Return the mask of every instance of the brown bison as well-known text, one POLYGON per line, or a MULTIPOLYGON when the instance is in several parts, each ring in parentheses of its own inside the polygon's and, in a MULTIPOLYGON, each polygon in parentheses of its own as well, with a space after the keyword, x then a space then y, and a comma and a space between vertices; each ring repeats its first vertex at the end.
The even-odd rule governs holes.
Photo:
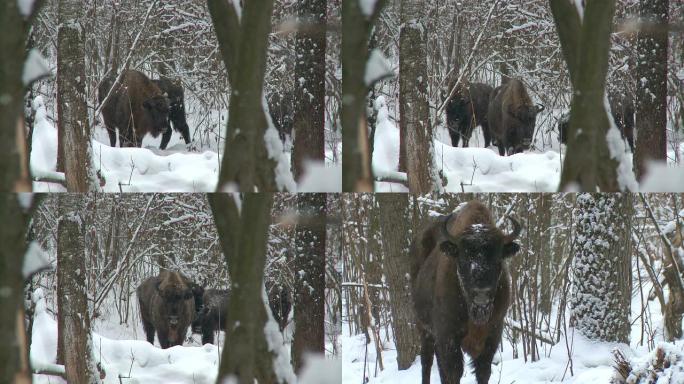
POLYGON ((491 86, 481 83, 472 83, 468 86, 460 86, 447 105, 446 109, 447 125, 453 148, 458 146, 459 140, 462 139, 463 147, 468 147, 470 138, 475 127, 479 125, 482 129, 485 142, 485 148, 489 146, 491 141, 488 120, 487 116, 490 97, 493 90, 491 86))
POLYGON ((156 331, 160 346, 164 348, 183 344, 188 328, 196 315, 195 306, 195 296, 192 289, 187 283, 188 279, 178 272, 162 270, 158 276, 148 278, 142 282, 137 289, 141 318, 148 342, 154 344, 154 336, 156 331))
MULTIPOLYGON (((181 134, 186 144, 190 144, 190 132, 187 124, 184 103, 184 90, 181 85, 165 77, 161 77, 160 79, 152 81, 159 87, 163 94, 166 94, 169 100, 169 122, 173 124, 173 129, 181 134)), ((166 149, 172 135, 172 130, 167 130, 163 132, 160 149, 166 149)))
MULTIPOLYGON (((102 111, 104 122, 110 138, 110 143, 113 148, 116 144, 116 129, 119 129, 120 146, 124 147, 135 146, 140 148, 144 135, 148 133, 155 137, 170 130, 169 120, 169 104, 168 100, 158 86, 142 73, 134 70, 125 70, 119 83, 112 92, 111 96, 103 106, 102 111)), ((98 89, 99 102, 102 103, 112 87, 116 78, 113 74, 103 79, 98 89)))
MULTIPOLYGON (((229 290, 217 289, 206 289, 204 293, 203 300, 204 306, 199 312, 199 316, 197 322, 201 328, 202 340, 202 344, 214 343, 214 333, 219 330, 225 330, 225 325, 231 293, 229 290)), ((269 303, 270 308, 276 322, 278 322, 281 333, 287 324, 288 319, 292 304, 289 290, 285 285, 267 283, 266 286, 269 303)))
MULTIPOLYGON (((618 129, 621 133, 623 138, 627 140, 629 146, 632 152, 634 152, 634 131, 635 121, 634 117, 635 109, 632 97, 623 94, 611 93, 609 96, 609 102, 612 116, 618 129)), ((570 114, 568 110, 561 117, 558 123, 559 139, 561 143, 566 144, 570 125, 570 114)))
POLYGON ((533 136, 537 114, 543 110, 543 106, 533 104, 522 82, 516 79, 510 79, 509 81, 498 87, 492 92, 488 109, 488 121, 493 142, 497 145, 501 156, 514 154, 529 149, 533 136))
POLYGON ((520 233, 520 224, 509 216, 514 228, 512 233, 506 234, 496 227, 488 209, 479 201, 470 201, 461 210, 451 215, 441 217, 426 228, 418 239, 411 245, 411 259, 412 297, 421 339, 422 384, 430 384, 430 373, 435 352, 442 383, 459 383, 463 372, 463 351, 471 356, 478 384, 487 383, 491 373, 491 363, 501 339, 504 318, 510 301, 510 277, 505 259, 512 256, 519 251, 519 245, 514 241, 520 233))

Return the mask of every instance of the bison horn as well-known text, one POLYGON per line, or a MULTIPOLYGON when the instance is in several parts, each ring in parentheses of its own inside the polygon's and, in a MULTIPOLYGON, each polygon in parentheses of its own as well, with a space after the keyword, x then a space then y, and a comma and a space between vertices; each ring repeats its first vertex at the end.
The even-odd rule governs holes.
POLYGON ((507 217, 511 222, 513 226, 513 231, 509 234, 505 235, 504 239, 504 243, 508 243, 511 242, 516 239, 519 235, 521 231, 521 226, 519 222, 514 218, 511 216, 507 216, 507 217))
POLYGON ((448 232, 448 225, 452 218, 453 218, 453 214, 451 214, 445 218, 443 222, 442 229, 442 233, 445 238, 450 242, 455 243, 456 239, 448 232))
POLYGON ((544 105, 540 104, 537 104, 537 112, 540 112, 544 110, 545 109, 544 105))

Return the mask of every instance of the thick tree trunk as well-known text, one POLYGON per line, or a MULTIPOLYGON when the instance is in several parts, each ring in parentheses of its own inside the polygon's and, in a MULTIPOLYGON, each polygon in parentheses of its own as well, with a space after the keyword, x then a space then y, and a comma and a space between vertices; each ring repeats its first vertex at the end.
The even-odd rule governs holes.
POLYGON ((226 194, 209 194, 208 196, 222 249, 225 256, 231 278, 231 294, 226 322, 226 334, 217 383, 221 383, 231 376, 240 383, 258 382, 268 384, 277 382, 273 367, 273 354, 269 349, 264 332, 267 316, 263 296, 263 275, 265 263, 268 232, 273 195, 269 193, 246 194, 242 206, 240 213, 233 196, 226 194))
POLYGON ((316 353, 323 354, 325 338, 325 261, 326 239, 326 194, 299 194, 297 198, 301 224, 297 225, 295 237, 295 272, 294 319, 295 326, 292 347, 292 360, 296 372, 300 372, 305 362, 306 354, 316 353))
POLYGON ((608 192, 621 190, 621 186, 618 182, 618 159, 611 154, 608 147, 606 136, 609 126, 608 115, 604 106, 605 88, 612 23, 616 0, 596 1, 588 2, 584 12, 584 19, 581 21, 573 0, 551 0, 551 7, 574 91, 571 106, 570 131, 568 135, 568 148, 561 177, 560 190, 573 189, 608 192))
POLYGON ((637 64, 636 68, 638 81, 635 106, 636 110, 636 145, 634 159, 637 177, 640 179, 645 175, 647 162, 651 160, 666 161, 667 151, 666 131, 667 127, 667 85, 668 41, 667 25, 669 20, 669 0, 640 0, 640 19, 644 22, 653 24, 643 28, 638 34, 637 43, 637 64))
POLYGON ((327 0, 301 0, 298 5, 298 14, 300 24, 296 39, 295 53, 296 57, 295 70, 296 83, 294 124, 294 147, 292 157, 292 166, 295 179, 299 180, 304 172, 305 161, 318 161, 323 162, 325 158, 325 142, 324 138, 325 118, 325 69, 326 35, 327 26, 326 22, 327 0))
MULTIPOLYGON (((266 115, 263 106, 263 83, 266 64, 268 36, 271 30, 271 19, 273 0, 256 0, 246 2, 241 17, 237 15, 235 7, 224 0, 209 0, 208 5, 224 63, 226 66, 232 91, 229 108, 229 120, 227 124, 226 141, 217 188, 218 191, 229 189, 244 192, 252 192, 256 189, 266 192, 272 192, 278 190, 275 171, 276 163, 267 150, 264 136, 267 129, 266 115)), ((282 185, 282 189, 294 189, 293 185, 282 185)))
POLYGON ((0 221, 13 224, 3 225, 0 231, 0 241, 3 245, 0 249, 0 291, 8 293, 0 295, 0 305, 3 309, 0 313, 0 367, 0 383, 18 383, 23 384, 31 382, 30 368, 28 362, 28 349, 24 327, 22 266, 26 247, 26 232, 28 217, 20 205, 18 195, 11 193, 1 193, 0 198, 0 221))
POLYGON ((401 9, 402 26, 400 32, 400 72, 399 76, 400 134, 403 134, 406 148, 406 168, 410 192, 422 194, 427 193, 432 190, 432 180, 430 175, 431 165, 431 158, 432 131, 429 118, 429 108, 427 90, 427 67, 426 34, 424 24, 424 5, 422 1, 412 0, 402 0, 401 9))
POLYGON ((57 86, 57 98, 58 132, 62 139, 57 145, 62 145, 63 161, 67 190, 71 192, 85 192, 96 189, 94 173, 92 166, 92 147, 90 129, 87 110, 85 86, 85 40, 80 22, 83 18, 84 7, 81 0, 60 0, 58 6, 58 18, 60 25, 58 32, 57 86))
POLYGON ((577 330, 590 340, 629 343, 631 283, 629 268, 631 264, 631 194, 592 194, 586 193, 578 196, 574 213, 576 225, 575 237, 573 241, 573 287, 571 301, 572 319, 577 330))
POLYGON ((399 370, 408 369, 414 361, 419 352, 420 344, 411 300, 409 271, 410 265, 409 254, 410 224, 408 210, 409 197, 405 194, 377 194, 376 198, 379 204, 380 216, 380 223, 383 235, 382 242, 385 257, 383 262, 384 272, 390 291, 390 305, 392 312, 392 326, 397 352, 397 362, 399 370))
POLYGON ((93 359, 92 343, 90 328, 90 316, 88 308, 85 278, 85 231, 81 216, 84 204, 84 196, 77 194, 64 194, 59 197, 59 208, 61 216, 58 224, 57 251, 57 286, 58 308, 58 336, 63 347, 63 356, 67 382, 72 383, 82 383, 87 384, 99 382, 100 377, 93 359))
POLYGON ((377 0, 374 5, 373 15, 368 16, 364 15, 358 1, 342 1, 342 40, 341 51, 342 73, 342 105, 341 120, 343 140, 343 180, 342 187, 344 192, 369 192, 373 190, 373 184, 367 122, 365 114, 365 102, 368 86, 364 81, 365 72, 368 55, 369 36, 372 26, 384 4, 386 0, 377 0))
POLYGON ((29 31, 28 26, 41 2, 37 0, 34 5, 33 15, 28 17, 28 21, 20 14, 17 1, 2 1, 0 8, 0 51, 2 55, 0 62, 0 183, 0 191, 5 192, 15 191, 20 192, 30 191, 32 187, 28 170, 28 153, 26 143, 26 132, 24 131, 23 116, 24 85, 22 81, 24 62, 26 56, 25 43, 29 31))

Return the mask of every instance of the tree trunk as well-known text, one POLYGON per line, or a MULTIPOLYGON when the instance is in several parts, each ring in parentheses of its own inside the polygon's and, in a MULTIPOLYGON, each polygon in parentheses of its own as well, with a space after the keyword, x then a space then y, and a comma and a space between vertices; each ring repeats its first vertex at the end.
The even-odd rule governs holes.
POLYGON ((573 92, 567 154, 565 158, 561 177, 560 190, 572 188, 587 191, 600 190, 604 192, 618 191, 631 186, 618 184, 618 160, 609 150, 606 137, 609 127, 608 116, 604 106, 605 88, 612 23, 616 0, 592 1, 587 3, 582 22, 573 1, 564 0, 551 0, 551 7, 571 80, 573 92))
POLYGON ((400 72, 399 77, 400 131, 406 146, 406 166, 409 190, 413 193, 424 194, 432 190, 432 182, 430 174, 431 166, 431 159, 432 131, 429 118, 429 108, 427 90, 427 66, 426 35, 423 18, 424 6, 423 1, 413 0, 402 0, 401 9, 402 26, 400 32, 400 72))
POLYGON ((22 77, 26 55, 25 43, 29 30, 29 26, 40 5, 40 1, 35 1, 33 13, 26 19, 20 14, 17 1, 2 1, 0 8, 0 51, 3 55, 0 64, 0 116, 0 191, 5 192, 15 191, 20 192, 30 191, 32 187, 28 169, 29 156, 25 142, 26 138, 23 121, 23 105, 25 87, 22 81, 22 77))
POLYGON ((410 265, 409 254, 409 241, 410 237, 408 207, 408 195, 402 194, 377 194, 376 198, 379 205, 381 226, 383 235, 382 242, 385 257, 383 262, 384 272, 389 288, 391 300, 390 305, 392 312, 392 326, 397 352, 397 362, 399 370, 408 369, 414 361, 419 352, 420 344, 411 299, 409 272, 410 265))
POLYGON ((651 23, 639 32, 637 40, 637 63, 636 67, 638 83, 635 102, 636 114, 635 127, 637 132, 634 158, 637 177, 641 180, 646 172, 646 163, 650 160, 666 161, 667 151, 666 131, 667 127, 667 87, 668 35, 667 31, 669 7, 669 0, 640 0, 640 20, 644 23, 651 23))
POLYGON ((315 194, 301 194, 297 195, 300 221, 296 228, 295 241, 295 248, 297 252, 295 259, 294 321, 295 325, 292 347, 292 360, 296 372, 300 372, 305 362, 306 355, 312 353, 324 354, 325 331, 325 261, 326 239, 326 201, 327 195, 323 193, 315 194))
POLYGON ((96 189, 94 173, 92 166, 92 146, 85 91, 85 40, 80 22, 83 18, 84 6, 81 0, 60 0, 58 6, 58 19, 60 23, 58 32, 57 88, 58 133, 62 139, 57 145, 62 145, 63 161, 67 190, 71 192, 85 192, 96 189))
POLYGON ((295 103, 296 107, 294 116, 293 127, 295 133, 292 160, 293 173, 296 180, 300 179, 304 172, 305 161, 325 161, 325 69, 326 35, 327 26, 326 22, 327 0, 303 0, 298 3, 299 29, 297 33, 295 51, 296 60, 295 67, 296 90, 295 95, 295 103))
MULTIPOLYGON (((275 170, 277 164, 272 157, 280 153, 270 154, 266 148, 265 135, 267 128, 266 116, 263 107, 263 82, 266 65, 268 36, 271 30, 271 19, 273 0, 257 0, 246 2, 241 17, 237 15, 235 7, 223 0, 209 0, 208 5, 223 60, 226 66, 232 90, 230 101, 224 153, 222 160, 217 190, 234 189, 243 192, 252 192, 256 189, 260 191, 271 192, 281 189, 292 190, 295 185, 277 185, 275 170)), ((268 140, 277 140, 276 136, 268 140)), ((283 170, 279 172, 290 172, 283 170)))
POLYGON ((373 183, 367 125, 365 114, 365 102, 368 86, 364 80, 366 66, 370 31, 386 0, 379 0, 374 3, 375 7, 371 16, 364 15, 358 1, 342 1, 341 9, 342 15, 342 38, 341 51, 342 73, 342 91, 341 120, 343 140, 343 181, 342 190, 346 192, 369 192, 373 190, 373 183))
POLYGON ((630 223, 631 211, 631 194, 592 194, 586 193, 578 196, 574 213, 576 229, 572 247, 574 255, 573 264, 573 286, 571 300, 572 319, 577 330, 590 340, 629 343, 630 321, 631 278, 629 280, 631 261, 631 227, 630 223))
MULTIPOLYGON (((0 365, 0 383, 30 383, 32 378, 28 361, 28 348, 24 326, 22 265, 27 246, 26 239, 26 230, 29 217, 20 205, 18 195, 11 193, 1 193, 0 198, 0 220, 4 223, 12 223, 12 225, 4 225, 0 231, 0 241, 3 245, 0 249, 0 291, 8 293, 0 295, 0 307, 4 309, 0 313, 0 365)), ((1 40, 8 36, 1 36, 1 40)))
POLYGON ((85 228, 82 222, 81 214, 84 206, 84 196, 77 194, 64 194, 59 197, 59 209, 61 216, 58 224, 57 253, 57 286, 58 308, 58 336, 63 347, 63 356, 66 374, 66 380, 71 383, 94 383, 99 382, 99 376, 96 365, 93 360, 92 342, 90 328, 90 316, 88 308, 85 278, 85 228))
POLYGON ((226 333, 217 383, 222 383, 231 376, 241 383, 257 382, 268 384, 277 382, 273 367, 273 354, 269 349, 264 332, 267 317, 263 294, 263 275, 265 263, 268 232, 273 195, 269 193, 246 194, 239 213, 234 197, 228 194, 209 194, 208 197, 223 252, 225 256, 231 278, 231 295, 226 322, 226 333))

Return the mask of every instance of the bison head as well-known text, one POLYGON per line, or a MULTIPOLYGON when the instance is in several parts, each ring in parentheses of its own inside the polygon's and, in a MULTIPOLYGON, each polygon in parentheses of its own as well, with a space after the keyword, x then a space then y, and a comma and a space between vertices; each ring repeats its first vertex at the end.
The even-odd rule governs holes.
POLYGON ((515 128, 515 136, 518 136, 513 142, 518 143, 512 150, 513 153, 519 153, 529 148, 532 142, 534 131, 536 124, 536 118, 539 112, 543 110, 544 106, 540 104, 535 105, 521 105, 515 110, 510 112, 519 123, 515 128))
POLYGON ((160 278, 156 284, 156 288, 159 295, 163 300, 166 319, 170 329, 176 329, 183 315, 188 300, 194 299, 193 290, 184 280, 179 273, 165 271, 160 274, 160 278))
POLYGON ((167 97, 160 95, 148 99, 143 102, 144 109, 151 122, 151 133, 153 137, 156 137, 170 129, 169 120, 169 102, 167 97))
POLYGON ((485 324, 491 316, 499 282, 503 269, 504 259, 512 256, 519 251, 519 246, 514 240, 518 237, 521 228, 519 223, 511 217, 507 218, 512 222, 514 229, 510 234, 505 234, 496 227, 478 223, 473 224, 454 234, 449 232, 449 225, 454 216, 449 216, 444 222, 442 229, 443 235, 445 240, 441 242, 440 249, 446 255, 455 259, 459 281, 467 303, 469 317, 476 324, 485 324))

